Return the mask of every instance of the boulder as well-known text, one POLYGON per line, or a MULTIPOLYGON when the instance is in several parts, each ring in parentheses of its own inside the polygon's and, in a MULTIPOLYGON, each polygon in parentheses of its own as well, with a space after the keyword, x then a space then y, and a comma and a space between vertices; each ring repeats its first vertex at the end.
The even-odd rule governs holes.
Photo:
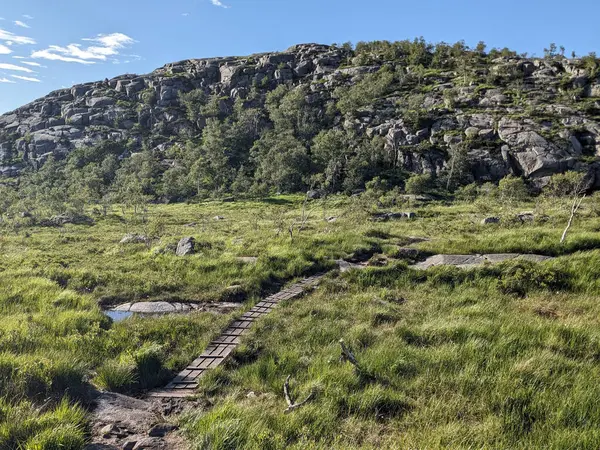
POLYGON ((535 218, 535 216, 533 212, 521 212, 515 216, 521 222, 525 223, 529 223, 534 222, 535 218))
POLYGON ((195 253, 195 246, 196 240, 192 237, 183 237, 179 242, 177 246, 176 253, 177 256, 184 256, 191 255, 195 253))
POLYGON ((149 430, 148 435, 151 437, 163 437, 167 434, 178 429, 178 427, 174 425, 166 423, 162 423, 160 424, 155 425, 149 430))
POLYGON ((148 237, 144 235, 128 234, 121 239, 120 244, 146 244, 150 241, 148 237))
POLYGON ((309 190, 306 195, 306 197, 310 200, 314 200, 322 198, 325 194, 325 192, 321 190, 309 190))
POLYGON ((495 216, 491 216, 483 219, 482 219, 481 223, 482 225, 491 224, 496 224, 500 222, 500 218, 495 216))
POLYGON ((407 247, 399 247, 394 254, 394 257, 398 259, 402 259, 410 261, 414 261, 418 260, 421 256, 421 251, 415 248, 407 247))

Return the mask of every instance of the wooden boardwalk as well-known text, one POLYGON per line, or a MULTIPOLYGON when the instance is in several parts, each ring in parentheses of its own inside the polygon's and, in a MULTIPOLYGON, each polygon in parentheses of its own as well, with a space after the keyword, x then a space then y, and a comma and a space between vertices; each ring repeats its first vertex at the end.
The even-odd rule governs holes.
POLYGON ((204 373, 223 364, 240 342, 242 337, 251 327, 254 321, 267 314, 281 301, 299 297, 309 288, 316 285, 325 274, 319 274, 307 278, 281 291, 262 300, 238 319, 234 321, 214 340, 210 343, 205 351, 185 369, 178 374, 170 383, 163 388, 148 392, 150 397, 168 398, 183 398, 197 394, 198 380, 204 373))

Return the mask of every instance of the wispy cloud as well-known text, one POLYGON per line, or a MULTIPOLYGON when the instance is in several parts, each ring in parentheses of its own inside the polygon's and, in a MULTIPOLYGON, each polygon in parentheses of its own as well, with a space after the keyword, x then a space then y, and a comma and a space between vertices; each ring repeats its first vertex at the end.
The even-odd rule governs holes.
POLYGON ((10 75, 13 77, 17 79, 18 79, 31 82, 40 82, 42 81, 38 79, 33 77, 29 77, 16 75, 10 75))
POLYGON ((13 56, 14 59, 26 59, 26 57, 22 56, 13 56))
POLYGON ((12 53, 12 50, 6 46, 1 44, 0 45, 0 54, 4 55, 12 53))
POLYGON ((28 44, 32 45, 37 43, 34 39, 28 37, 16 35, 13 33, 0 29, 0 41, 5 41, 8 45, 9 43, 22 44, 28 44))
POLYGON ((34 67, 46 67, 36 62, 24 61, 22 61, 21 64, 28 65, 34 67))
POLYGON ((133 44, 135 41, 127 35, 120 33, 115 33, 107 35, 99 35, 94 38, 81 39, 84 41, 92 42, 97 44, 85 47, 80 44, 70 44, 65 47, 54 45, 49 46, 46 50, 34 51, 31 55, 32 58, 38 58, 84 64, 93 64, 97 61, 105 61, 110 57, 114 57, 119 55, 121 49, 125 48, 133 44))
POLYGON ((24 14, 22 17, 26 18, 24 19, 32 20, 35 18, 27 14, 24 14))
POLYGON ((185 12, 181 14, 182 16, 186 17, 190 15, 189 13, 185 12))
POLYGON ((20 71, 28 73, 34 73, 33 70, 23 67, 8 63, 0 63, 0 70, 5 70, 20 71))
POLYGON ((228 9, 231 7, 224 4, 219 0, 211 0, 211 3, 215 6, 216 6, 228 9))
POLYGON ((24 28, 32 28, 24 22, 17 20, 13 22, 15 25, 24 28))
POLYGON ((5 78, 0 78, 0 83, 12 83, 12 84, 16 83, 15 81, 5 78))

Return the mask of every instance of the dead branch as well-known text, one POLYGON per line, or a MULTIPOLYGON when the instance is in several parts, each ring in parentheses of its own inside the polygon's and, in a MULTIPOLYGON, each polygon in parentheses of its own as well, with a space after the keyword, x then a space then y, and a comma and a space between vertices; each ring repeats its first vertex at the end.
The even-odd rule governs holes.
POLYGON ((574 200, 571 210, 571 214, 566 227, 562 235, 560 242, 562 244, 566 240, 567 234, 571 226, 575 216, 580 207, 582 203, 582 202, 586 196, 586 194, 582 194, 584 195, 580 198, 575 197, 574 200))
POLYGON ((343 361, 347 361, 354 365, 357 369, 361 370, 360 366, 355 356, 349 348, 348 348, 343 339, 340 339, 339 341, 341 348, 341 353, 340 360, 343 361))
POLYGON ((313 398, 315 393, 313 389, 306 399, 299 403, 295 403, 292 399, 289 390, 289 382, 292 375, 288 375, 284 384, 283 391, 284 389, 284 394, 288 407, 283 413, 287 414, 299 408, 308 402, 313 398))

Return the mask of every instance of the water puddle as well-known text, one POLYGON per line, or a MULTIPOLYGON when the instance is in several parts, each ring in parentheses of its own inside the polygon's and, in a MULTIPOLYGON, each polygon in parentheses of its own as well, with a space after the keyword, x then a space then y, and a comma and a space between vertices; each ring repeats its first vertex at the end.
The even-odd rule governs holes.
POLYGON ((129 311, 122 311, 108 310, 103 312, 108 317, 115 323, 121 322, 122 321, 132 316, 135 313, 133 313, 129 311))
POLYGON ((187 314, 195 312, 207 312, 215 314, 227 314, 243 306, 239 303, 227 302, 220 302, 201 304, 172 302, 139 302, 137 303, 128 303, 115 307, 112 309, 103 311, 106 316, 112 319, 115 323, 123 321, 133 316, 146 318, 153 317, 159 317, 171 314, 187 314))

